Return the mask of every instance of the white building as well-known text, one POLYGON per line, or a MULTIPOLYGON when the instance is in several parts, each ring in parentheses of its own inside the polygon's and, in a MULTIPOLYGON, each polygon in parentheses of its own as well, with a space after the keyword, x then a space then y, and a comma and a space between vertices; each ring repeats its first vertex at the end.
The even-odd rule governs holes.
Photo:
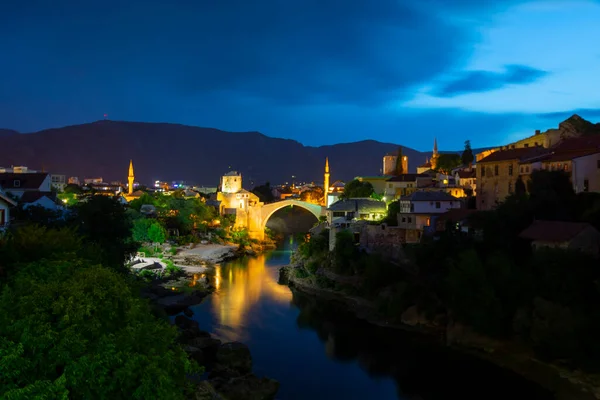
POLYGON ((406 238, 407 243, 419 242, 424 232, 434 233, 435 229, 435 221, 436 217, 452 209, 458 209, 462 207, 461 201, 457 198, 443 191, 418 191, 406 196, 402 197, 399 202, 400 210, 398 216, 398 227, 407 229, 406 238))
POLYGON ((67 180, 65 175, 63 175, 51 174, 51 187, 57 191, 60 192, 64 191, 64 187, 65 188, 67 184, 67 180))
POLYGON ((4 231, 8 227, 10 220, 10 208, 16 206, 16 202, 9 197, 5 192, 4 193, 0 186, 0 233, 4 231))

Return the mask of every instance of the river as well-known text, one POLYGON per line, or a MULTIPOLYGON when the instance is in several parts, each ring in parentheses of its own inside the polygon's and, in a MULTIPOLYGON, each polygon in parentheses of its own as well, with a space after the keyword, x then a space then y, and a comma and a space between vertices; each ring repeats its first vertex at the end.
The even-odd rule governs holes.
POLYGON ((337 306, 291 290, 277 283, 279 268, 289 262, 294 243, 289 237, 277 250, 256 257, 240 259, 216 266, 213 279, 216 291, 193 309, 195 318, 204 329, 223 341, 239 341, 248 345, 252 354, 255 375, 275 378, 281 385, 277 398, 285 400, 304 399, 371 399, 375 400, 400 399, 508 399, 518 397, 528 399, 553 399, 549 394, 534 384, 518 376, 487 363, 432 344, 420 336, 369 325, 347 314, 337 306))

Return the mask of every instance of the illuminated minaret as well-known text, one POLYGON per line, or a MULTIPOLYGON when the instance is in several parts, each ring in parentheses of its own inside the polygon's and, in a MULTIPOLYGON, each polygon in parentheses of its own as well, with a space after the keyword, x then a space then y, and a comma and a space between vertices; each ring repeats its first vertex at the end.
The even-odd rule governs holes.
POLYGON ((327 201, 330 185, 330 173, 329 168, 328 157, 326 157, 325 171, 324 176, 324 188, 323 186, 324 192, 324 205, 327 206, 327 201))
POLYGON ((130 160, 129 172, 128 179, 128 193, 130 196, 133 192, 134 184, 134 171, 133 167, 132 160, 130 160))
POLYGON ((434 140, 433 153, 430 161, 431 163, 431 169, 434 170, 435 170, 437 166, 437 162, 439 157, 438 151, 437 140, 435 137, 434 140))

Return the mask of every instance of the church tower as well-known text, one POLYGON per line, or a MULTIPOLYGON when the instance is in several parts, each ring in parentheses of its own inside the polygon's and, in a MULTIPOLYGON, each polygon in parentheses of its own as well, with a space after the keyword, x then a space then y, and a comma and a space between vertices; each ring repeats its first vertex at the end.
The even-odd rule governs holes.
POLYGON ((129 172, 128 177, 128 195, 132 195, 134 186, 134 171, 133 167, 132 160, 130 160, 129 172))
POLYGON ((327 205, 327 201, 330 185, 330 173, 329 166, 328 157, 326 157, 325 171, 324 176, 324 183, 323 187, 324 191, 324 200, 323 202, 326 207, 327 205))
POLYGON ((439 156, 438 151, 437 140, 435 137, 434 140, 433 153, 430 161, 431 165, 431 169, 434 170, 436 169, 439 156))

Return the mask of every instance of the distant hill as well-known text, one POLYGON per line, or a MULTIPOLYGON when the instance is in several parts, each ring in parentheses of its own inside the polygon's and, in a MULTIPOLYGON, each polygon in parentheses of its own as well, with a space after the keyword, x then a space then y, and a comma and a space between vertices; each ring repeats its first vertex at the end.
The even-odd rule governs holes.
POLYGON ((16 130, 4 129, 0 128, 0 138, 3 138, 16 135, 19 135, 19 132, 15 131, 16 130))
MULTIPOLYGON (((157 179, 169 181, 183 180, 196 184, 208 186, 217 186, 221 175, 229 170, 239 170, 244 175, 244 186, 249 187, 269 181, 274 184, 293 180, 322 182, 325 157, 329 157, 332 182, 338 179, 347 180, 359 175, 377 175, 381 172, 383 155, 397 150, 399 144, 383 143, 371 140, 317 147, 310 147, 293 140, 268 137, 258 132, 227 132, 216 129, 187 126, 175 124, 110 121, 103 120, 92 123, 45 130, 36 133, 3 135, 3 144, 0 148, 0 166, 25 165, 33 169, 42 169, 55 173, 82 178, 89 177, 102 177, 107 181, 126 181, 129 159, 133 159, 137 181, 147 185, 157 179)), ((403 153, 409 157, 409 168, 412 172, 425 161, 426 154, 403 146, 403 153)))

